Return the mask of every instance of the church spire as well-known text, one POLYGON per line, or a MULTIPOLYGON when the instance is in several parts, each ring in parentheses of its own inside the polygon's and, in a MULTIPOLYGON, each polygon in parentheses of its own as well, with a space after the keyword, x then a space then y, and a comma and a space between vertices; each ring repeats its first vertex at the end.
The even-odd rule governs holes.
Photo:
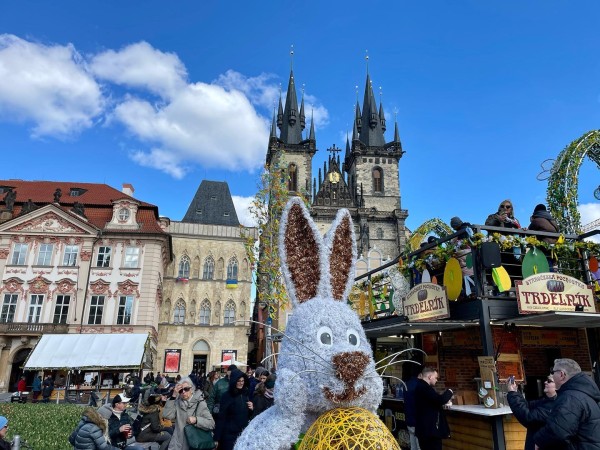
POLYGON ((312 141, 316 141, 315 135, 314 120, 314 113, 315 112, 311 111, 311 123, 309 135, 309 140, 312 141))
POLYGON ((353 141, 359 140, 359 133, 357 125, 357 120, 355 120, 353 125, 353 129, 352 140, 353 141))
POLYGON ((384 133, 386 130, 386 121, 384 112, 383 107, 383 102, 381 98, 381 90, 380 93, 380 99, 379 114, 379 118, 382 130, 384 133))
POLYGON ((304 96, 304 87, 303 85, 302 92, 302 96, 300 110, 300 125, 302 130, 304 130, 306 125, 305 116, 304 96))
POLYGON ((273 108, 273 114, 271 127, 270 138, 277 138, 277 134, 276 129, 277 129, 276 125, 276 121, 275 108, 273 108))
POLYGON ((285 105, 283 112, 280 139, 286 144, 299 144, 302 140, 302 127, 299 115, 297 98, 293 70, 291 70, 289 79, 285 105))
POLYGON ((369 74, 367 74, 364 97, 361 122, 360 138, 361 142, 367 146, 383 147, 385 144, 382 125, 377 109, 375 98, 373 92, 371 79, 369 74))

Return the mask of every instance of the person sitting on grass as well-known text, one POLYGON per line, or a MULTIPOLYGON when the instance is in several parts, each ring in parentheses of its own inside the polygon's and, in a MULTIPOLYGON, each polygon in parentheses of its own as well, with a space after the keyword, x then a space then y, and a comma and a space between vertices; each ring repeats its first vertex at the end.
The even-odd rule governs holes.
POLYGON ((108 425, 107 420, 102 417, 93 407, 86 407, 82 413, 81 419, 75 430, 70 434, 69 441, 75 450, 87 450, 91 449, 100 450, 115 450, 116 448, 109 444, 106 437, 108 425))

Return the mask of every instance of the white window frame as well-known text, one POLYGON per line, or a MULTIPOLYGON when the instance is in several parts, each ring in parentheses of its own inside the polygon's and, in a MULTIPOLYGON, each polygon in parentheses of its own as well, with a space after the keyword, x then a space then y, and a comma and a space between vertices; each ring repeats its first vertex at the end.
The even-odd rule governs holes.
POLYGON ((28 248, 28 243, 15 243, 13 247, 13 252, 11 260, 11 265, 26 265, 27 256, 28 248))
POLYGON ((52 266, 52 257, 54 248, 54 244, 41 243, 39 249, 37 261, 37 265, 42 266, 52 266))
POLYGON ((96 260, 96 267, 101 267, 105 268, 110 267, 111 260, 112 254, 112 247, 108 246, 98 246, 98 252, 96 260))
POLYGON ((139 268, 139 263, 140 247, 135 247, 129 246, 125 248, 124 258, 124 262, 123 267, 126 268, 139 268))
POLYGON ((18 301, 18 294, 10 293, 5 293, 4 295, 1 312, 0 313, 0 323, 10 323, 14 322, 15 315, 17 307, 18 301))
POLYGON ((77 259, 79 251, 79 245, 66 245, 63 258, 63 266, 73 267, 77 265, 77 259))
POLYGON ((40 323, 41 314, 44 300, 44 294, 30 294, 30 300, 28 308, 28 312, 27 323, 40 323))
POLYGON ((87 325, 101 325, 102 321, 105 303, 105 295, 92 295, 90 301, 90 305, 88 314, 87 325), (91 313, 93 309, 93 314, 91 313))
POLYGON ((190 271, 191 263, 189 257, 185 256, 183 256, 180 261, 178 271, 178 277, 181 278, 189 278, 190 276, 190 271))
POLYGON ((133 308, 134 302, 134 298, 133 294, 128 296, 120 296, 119 299, 117 319, 117 325, 130 325, 132 321, 133 308))
POLYGON ((56 296, 55 307, 53 317, 53 324, 68 324, 68 316, 70 305, 71 295, 65 295, 61 294, 56 296))

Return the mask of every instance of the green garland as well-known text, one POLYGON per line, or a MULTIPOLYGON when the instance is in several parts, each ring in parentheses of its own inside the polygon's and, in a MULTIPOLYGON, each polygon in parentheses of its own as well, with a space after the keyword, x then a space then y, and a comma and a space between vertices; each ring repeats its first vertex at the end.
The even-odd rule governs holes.
POLYGON ((593 130, 570 143, 559 155, 551 169, 547 190, 547 200, 552 216, 556 218, 559 228, 565 232, 575 234, 581 232, 580 215, 578 209, 578 177, 580 167, 586 155, 600 166, 599 152, 594 151, 600 144, 600 130, 593 130))

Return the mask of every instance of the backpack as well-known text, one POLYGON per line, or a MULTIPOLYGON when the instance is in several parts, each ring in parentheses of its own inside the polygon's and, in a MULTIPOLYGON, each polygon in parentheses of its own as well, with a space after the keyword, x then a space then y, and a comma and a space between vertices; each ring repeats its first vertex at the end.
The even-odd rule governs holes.
POLYGON ((142 424, 143 414, 138 414, 136 418, 133 422, 131 426, 132 428, 132 432, 134 437, 137 438, 142 430, 142 424))

